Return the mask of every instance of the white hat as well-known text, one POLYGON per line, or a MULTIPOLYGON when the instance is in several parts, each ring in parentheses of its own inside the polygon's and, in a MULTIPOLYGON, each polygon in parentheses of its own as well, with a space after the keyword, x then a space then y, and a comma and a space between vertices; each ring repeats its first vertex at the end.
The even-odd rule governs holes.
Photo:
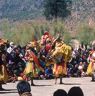
POLYGON ((12 42, 10 42, 10 46, 13 46, 15 44, 12 42))

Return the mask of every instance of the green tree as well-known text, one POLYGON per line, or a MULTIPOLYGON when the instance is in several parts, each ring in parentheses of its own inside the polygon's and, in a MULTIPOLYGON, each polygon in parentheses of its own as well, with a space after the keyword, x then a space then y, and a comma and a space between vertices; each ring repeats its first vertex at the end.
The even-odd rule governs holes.
POLYGON ((69 5, 70 7, 72 3, 71 0, 44 0, 44 14, 47 20, 48 19, 55 19, 53 18, 57 19, 58 17, 61 18, 68 17, 66 16, 70 15, 71 11, 70 13, 70 9, 69 5))

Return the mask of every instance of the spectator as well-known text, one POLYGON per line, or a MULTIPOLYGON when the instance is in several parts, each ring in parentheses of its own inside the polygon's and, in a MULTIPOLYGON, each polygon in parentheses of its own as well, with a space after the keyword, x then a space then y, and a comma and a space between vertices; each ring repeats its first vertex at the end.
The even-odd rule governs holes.
POLYGON ((84 96, 82 89, 79 87, 73 87, 69 90, 68 95, 69 96, 84 96))
POLYGON ((54 96, 68 96, 65 90, 59 89, 55 91, 53 95, 54 96))
POLYGON ((80 78, 84 72, 83 71, 83 64, 84 63, 80 62, 78 68, 78 72, 80 78))
POLYGON ((26 81, 21 81, 17 84, 17 88, 19 95, 20 96, 31 96, 33 95, 29 92, 31 92, 31 88, 29 83, 26 81))
POLYGON ((52 79, 53 77, 53 72, 51 66, 48 66, 45 70, 45 75, 46 79, 52 79))

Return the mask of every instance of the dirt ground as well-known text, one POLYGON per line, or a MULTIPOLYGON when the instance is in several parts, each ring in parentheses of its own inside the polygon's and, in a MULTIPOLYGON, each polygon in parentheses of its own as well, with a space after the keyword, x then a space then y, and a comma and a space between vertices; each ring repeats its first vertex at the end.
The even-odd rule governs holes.
MULTIPOLYGON (((82 89, 84 93, 84 96, 95 96, 95 82, 91 82, 91 78, 89 77, 84 77, 82 78, 63 78, 63 80, 64 84, 60 85, 59 82, 59 81, 58 79, 58 84, 55 85, 54 83, 54 79, 52 80, 36 80, 33 82, 37 85, 36 86, 32 86, 31 88, 31 92, 33 96, 53 96, 53 92, 58 89, 62 89, 66 90, 67 93, 71 87, 76 86, 80 86, 82 89)), ((19 96, 17 92, 16 86, 18 82, 14 83, 8 83, 7 85, 3 85, 3 88, 8 89, 5 91, 0 91, 0 96, 19 96)))

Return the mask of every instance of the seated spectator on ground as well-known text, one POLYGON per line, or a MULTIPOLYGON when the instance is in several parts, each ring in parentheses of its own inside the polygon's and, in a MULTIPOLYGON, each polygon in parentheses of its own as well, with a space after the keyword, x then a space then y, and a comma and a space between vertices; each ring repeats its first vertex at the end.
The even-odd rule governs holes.
POLYGON ((54 96, 68 96, 66 91, 62 89, 59 89, 55 91, 53 95, 54 96))
POLYGON ((47 66, 49 67, 46 67, 45 71, 45 75, 46 79, 52 79, 53 77, 53 72, 51 66, 47 66))
POLYGON ((78 64, 77 64, 72 68, 71 73, 72 71, 72 76, 77 77, 78 77, 78 64))
POLYGON ((84 72, 83 71, 83 64, 84 63, 80 62, 78 68, 79 71, 78 71, 80 78, 84 72))
POLYGON ((69 96, 84 96, 82 89, 79 87, 73 87, 69 90, 68 95, 69 96))
POLYGON ((38 75, 39 79, 45 79, 44 72, 40 71, 38 71, 38 75))
POLYGON ((17 84, 17 88, 19 95, 20 96, 32 96, 31 92, 31 88, 29 83, 26 81, 21 81, 17 84))

